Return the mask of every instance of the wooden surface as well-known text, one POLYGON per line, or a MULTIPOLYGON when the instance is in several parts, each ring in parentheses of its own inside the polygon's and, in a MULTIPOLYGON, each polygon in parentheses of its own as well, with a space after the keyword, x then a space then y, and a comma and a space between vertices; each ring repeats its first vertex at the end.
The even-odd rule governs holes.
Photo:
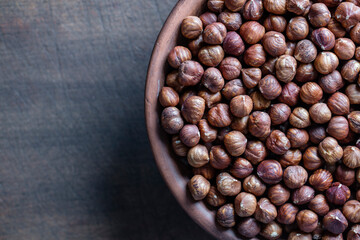
POLYGON ((147 65, 157 34, 176 0, 14 0, 10 1, 0 0, 0 239, 18 240, 23 239, 147 239, 213 239, 192 221, 175 201, 156 168, 148 142, 145 128, 143 95, 147 65))

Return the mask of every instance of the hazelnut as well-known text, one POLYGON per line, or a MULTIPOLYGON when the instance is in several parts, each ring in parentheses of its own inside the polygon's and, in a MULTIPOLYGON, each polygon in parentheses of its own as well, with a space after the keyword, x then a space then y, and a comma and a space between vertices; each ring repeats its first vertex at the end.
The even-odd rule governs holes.
POLYGON ((360 226, 359 224, 357 225, 352 226, 352 227, 348 233, 347 238, 347 240, 360 240, 360 226))
POLYGON ((310 107, 309 112, 311 119, 315 122, 319 124, 323 124, 329 121, 330 121, 332 114, 331 116, 331 112, 327 105, 324 103, 316 103, 310 107))
POLYGON ((179 71, 178 80, 181 85, 186 86, 193 86, 199 83, 204 73, 204 70, 202 66, 198 62, 190 60, 189 60, 180 64, 179 71))
POLYGON ((333 17, 332 17, 329 22, 327 26, 328 29, 334 34, 336 38, 340 38, 345 36, 346 32, 346 30, 342 27, 341 23, 340 23, 333 17))
POLYGON ((205 109, 205 101, 203 98, 196 96, 192 96, 188 98, 184 101, 184 102, 181 109, 181 113, 185 120, 190 123, 194 124, 198 123, 201 119, 204 113, 205 109))
POLYGON ((197 56, 199 52, 199 51, 204 45, 204 43, 202 35, 199 36, 199 37, 189 42, 188 47, 190 50, 193 56, 197 56))
POLYGON ((270 75, 266 75, 265 77, 260 80, 258 86, 260 91, 266 99, 270 100, 274 100, 276 98, 281 94, 282 88, 280 84, 274 76, 270 75))
POLYGON ((264 110, 268 108, 270 106, 271 102, 271 101, 266 99, 259 91, 255 91, 251 93, 250 96, 252 98, 253 102, 253 110, 264 110))
POLYGON ((194 199, 195 200, 200 200, 204 199, 209 192, 210 190, 210 182, 202 176, 200 175, 196 175, 192 177, 188 183, 188 187, 192 196, 194 199))
POLYGON ((193 168, 193 171, 194 175, 201 175, 207 179, 210 180, 214 178, 216 173, 215 169, 209 164, 207 164, 203 166, 198 168, 193 168))
POLYGON ((255 175, 251 175, 247 177, 246 177, 243 182, 243 187, 245 191, 253 194, 258 197, 262 196, 264 193, 266 189, 266 185, 255 175))
POLYGON ((341 2, 341 0, 317 0, 317 2, 324 3, 327 7, 331 8, 332 7, 337 7, 341 2))
POLYGON ((246 94, 246 90, 243 85, 243 84, 240 79, 235 79, 226 83, 222 91, 222 95, 227 99, 229 100, 237 96, 246 94))
POLYGON ((298 226, 301 231, 309 233, 313 231, 317 228, 318 221, 318 217, 317 214, 310 210, 302 210, 297 214, 296 219, 298 226))
POLYGON ((296 73, 297 63, 294 57, 293 57, 289 55, 281 55, 276 62, 275 66, 276 72, 276 76, 278 80, 283 82, 287 83, 293 80, 295 76, 296 73))
POLYGON ((243 41, 239 34, 233 31, 229 32, 228 32, 224 40, 223 45, 223 49, 225 52, 225 53, 236 56, 240 56, 244 51, 245 50, 245 46, 243 41))
POLYGON ((287 135, 286 135, 290 142, 292 148, 299 148, 305 145, 306 145, 309 140, 309 135, 307 131, 302 129, 292 128, 290 128, 287 133, 287 135))
POLYGON ((298 102, 300 91, 300 87, 295 84, 296 83, 290 82, 283 86, 282 91, 278 98, 279 101, 286 104, 290 106, 295 106, 298 102))
POLYGON ((295 51, 296 45, 296 43, 292 42, 287 42, 286 44, 287 48, 284 54, 284 55, 288 55, 293 56, 295 51))
POLYGON ((237 229, 238 233, 247 238, 252 238, 259 234, 261 230, 261 226, 259 222, 254 219, 256 218, 242 218, 237 226, 237 229))
POLYGON ((293 166, 298 165, 300 162, 302 158, 302 154, 300 150, 298 149, 289 149, 285 154, 280 157, 279 161, 282 167, 293 166))
POLYGON ((187 124, 180 130, 179 137, 182 142, 188 147, 193 147, 199 143, 200 139, 200 133, 198 128, 196 125, 188 124, 187 124))
POLYGON ((257 168, 257 174, 265 183, 270 184, 275 184, 281 181, 282 179, 283 171, 281 166, 279 162, 275 160, 265 160, 260 163, 257 168))
POLYGON ((314 104, 320 101, 323 96, 323 92, 321 88, 317 83, 313 82, 306 82, 301 88, 300 93, 300 97, 303 102, 307 104, 314 104))
POLYGON ((278 125, 283 123, 287 121, 291 113, 291 110, 289 106, 283 103, 280 103, 272 105, 269 111, 269 115, 271 119, 271 123, 274 125, 278 125))
POLYGON ((167 107, 162 111, 161 118, 161 125, 164 130, 169 134, 175 134, 179 132, 182 128, 184 126, 184 122, 182 118, 181 117, 180 111, 178 108, 174 107, 167 107))
POLYGON ((302 187, 306 182, 308 178, 308 174, 306 170, 303 167, 299 166, 288 166, 284 171, 283 177, 285 185, 291 189, 294 189, 302 187))
MULTIPOLYGON (((286 41, 284 35, 281 33, 273 31, 266 32, 262 40, 263 46, 266 52, 270 54, 271 56, 276 57, 284 54, 286 50, 286 41)), ((264 5, 265 3, 267 1, 264 1, 264 5)))
POLYGON ((298 67, 296 71, 295 79, 300 82, 309 82, 314 81, 318 79, 318 73, 312 63, 308 63, 310 64, 302 64, 298 65, 298 67))
MULTIPOLYGON (((360 133, 360 111, 355 111, 351 112, 348 116, 349 125, 351 130, 356 133, 360 133)), ((351 98, 350 101, 351 103, 351 98)))
POLYGON ((196 91, 191 89, 186 89, 181 95, 179 101, 180 106, 182 106, 184 104, 185 100, 186 100, 190 97, 195 96, 197 95, 196 91))
POLYGON ((164 107, 175 107, 179 102, 179 96, 178 94, 173 88, 169 87, 163 87, 160 92, 159 95, 159 100, 160 104, 164 107))
POLYGON ((329 23, 331 18, 331 14, 329 10, 325 4, 321 3, 314 3, 316 4, 312 4, 309 11, 308 18, 312 26, 316 27, 317 28, 322 27, 326 27, 329 23))
POLYGON ((243 158, 237 158, 234 162, 230 170, 230 172, 234 177, 239 178, 244 178, 250 175, 253 171, 253 167, 251 163, 247 160, 243 158))
POLYGON ((263 24, 265 28, 266 31, 273 31, 280 32, 284 32, 287 24, 285 17, 277 15, 273 15, 271 14, 264 20, 263 24))
POLYGON ((360 223, 360 202, 356 200, 351 200, 347 202, 344 204, 342 211, 344 215, 350 222, 355 223, 360 223))
POLYGON ((337 162, 342 158, 343 154, 343 150, 335 138, 330 137, 326 137, 319 145, 318 151, 320 155, 325 161, 327 163, 331 165, 335 164, 337 162))
POLYGON ((248 125, 249 131, 252 135, 256 137, 261 138, 267 137, 270 133, 271 120, 269 115, 267 113, 263 112, 255 111, 250 115, 248 125))
POLYGON ((201 119, 198 124, 198 127, 200 132, 200 136, 202 140, 206 143, 215 141, 217 136, 217 130, 209 125, 208 121, 205 119, 201 119))
POLYGON ((181 46, 175 46, 170 52, 167 59, 171 67, 175 68, 179 68, 180 64, 188 60, 191 60, 192 56, 190 51, 188 48, 181 46))
POLYGON ((358 23, 351 29, 350 34, 350 38, 357 44, 359 44, 360 42, 360 24, 358 23))
POLYGON ((272 58, 268 58, 266 62, 261 66, 262 75, 264 76, 270 74, 275 75, 275 68, 276 62, 278 58, 279 57, 270 57, 272 58))
POLYGON ((306 233, 295 231, 289 234, 288 240, 311 240, 313 239, 311 234, 310 233, 306 233))
POLYGON ((229 228, 235 226, 236 222, 235 221, 235 213, 234 209, 233 204, 225 204, 217 210, 216 217, 217 223, 223 227, 229 228))
POLYGON ((208 0, 207 3, 207 7, 208 7, 210 11, 215 12, 217 13, 222 11, 224 7, 224 0, 208 0))
POLYGON ((246 159, 248 159, 251 163, 255 165, 264 160, 267 155, 267 152, 265 147, 263 143, 259 141, 249 141, 247 144, 246 149, 244 154, 246 159))
POLYGON ((319 155, 318 154, 318 148, 316 147, 310 147, 306 149, 303 155, 303 163, 305 168, 309 170, 315 170, 322 166, 323 162, 319 155))
POLYGON ((332 72, 331 73, 321 77, 319 81, 319 84, 325 93, 330 93, 328 94, 334 93, 338 90, 344 86, 344 82, 340 73, 336 70, 332 72))
MULTIPOLYGON (((224 49, 219 45, 211 45, 203 47, 199 50, 198 57, 199 61, 206 66, 211 67, 217 66, 223 59, 224 57, 224 49)), ((224 42, 226 39, 225 37, 225 39, 224 42)))
MULTIPOLYGON (((360 104, 360 87, 355 84, 351 84, 346 88, 345 93, 349 99, 351 104, 360 104)), ((351 127, 351 124, 350 125, 351 127)))
POLYGON ((225 135, 224 140, 224 144, 228 152, 233 156, 238 156, 242 155, 245 151, 247 140, 245 136, 239 131, 232 131, 225 135))
POLYGON ((258 20, 262 17, 263 13, 263 4, 262 0, 250 0, 246 2, 242 10, 243 17, 247 20, 258 20))
POLYGON ((311 122, 310 121, 310 117, 309 113, 306 109, 301 107, 296 107, 290 115, 289 120, 289 121, 291 125, 297 128, 305 128, 309 126, 310 126, 311 122))
POLYGON ((345 115, 349 113, 350 109, 350 103, 349 99, 345 94, 338 92, 337 92, 330 96, 328 100, 327 105, 333 114, 338 115, 345 115))
POLYGON ((203 27, 205 27, 213 23, 217 22, 217 15, 214 13, 210 12, 206 12, 202 14, 199 17, 203 24, 203 27))
POLYGON ((241 73, 243 82, 246 87, 248 88, 252 88, 256 87, 261 78, 261 70, 258 68, 248 68, 246 69, 242 69, 241 73))
POLYGON ((315 69, 320 73, 325 75, 330 73, 334 71, 337 67, 339 64, 339 60, 337 56, 334 53, 330 52, 321 52, 316 58, 314 62, 315 69))
POLYGON ((355 181, 355 170, 349 168, 343 165, 339 165, 336 169, 335 174, 336 179, 341 183, 347 186, 348 186, 352 185, 355 181))
POLYGON ((286 34, 287 38, 291 41, 298 41, 306 38, 309 33, 309 27, 308 23, 304 17, 299 17, 301 16, 297 17, 291 18, 286 28, 286 34))
POLYGON ((279 208, 278 212, 277 221, 282 224, 287 224, 285 225, 291 224, 295 222, 295 219, 299 209, 294 205, 290 203, 286 203, 279 208))
POLYGON ((261 198, 257 203, 256 209, 254 215, 255 219, 258 220, 258 221, 266 224, 272 222, 277 216, 277 211, 275 206, 266 198, 261 198))
POLYGON ((343 159, 343 163, 348 167, 352 169, 359 168, 360 166, 360 149, 354 146, 347 146, 344 150, 343 159))
POLYGON ((248 121, 249 117, 247 116, 240 118, 235 118, 231 124, 231 128, 234 130, 236 130, 242 132, 243 134, 247 134, 248 132, 248 121))
POLYGON ((224 205, 226 202, 226 198, 222 195, 220 193, 216 188, 215 186, 211 186, 210 190, 208 194, 205 199, 208 204, 214 207, 218 207, 224 205))
POLYGON ((343 205, 350 197, 351 192, 347 186, 342 184, 338 182, 334 182, 331 186, 326 192, 326 197, 329 202, 338 205, 343 205))
POLYGON ((225 12, 221 12, 218 17, 218 21, 225 25, 226 29, 229 31, 237 31, 240 27, 242 23, 242 21, 240 13, 233 12, 227 11, 223 11, 225 12))
POLYGON ((265 28, 259 23, 255 21, 249 21, 241 25, 240 30, 240 34, 244 41, 248 43, 249 44, 254 44, 260 41, 263 37, 265 33, 265 28))
POLYGON ((321 194, 318 194, 311 200, 308 206, 309 208, 310 209, 319 215, 322 216, 326 215, 329 212, 330 208, 327 202, 326 201, 325 196, 321 194))
POLYGON ((357 80, 359 76, 360 68, 360 64, 358 61, 354 60, 350 60, 344 64, 341 70, 341 76, 346 80, 350 82, 353 82, 357 80))
POLYGON ((168 74, 167 74, 165 82, 168 87, 172 87, 177 93, 181 92, 184 87, 184 86, 181 85, 178 80, 178 71, 176 70, 174 71, 173 71, 168 74))
POLYGON ((319 144, 324 138, 325 140, 326 135, 326 131, 324 127, 322 126, 314 126, 310 128, 308 134, 309 132, 310 141, 315 144, 319 144))
POLYGON ((269 13, 277 14, 278 15, 282 15, 286 13, 286 0, 272 1, 274 0, 265 0, 263 1, 264 7, 269 13))
POLYGON ((308 13, 312 3, 308 0, 301 0, 303 1, 295 0, 288 0, 287 3, 287 9, 288 11, 296 14, 297 15, 303 15, 303 16, 307 14, 308 13))
POLYGON ((240 193, 241 189, 241 182, 233 177, 228 173, 224 172, 222 172, 216 177, 216 181, 217 189, 222 195, 227 196, 235 196, 240 193))
POLYGON ((205 100, 205 104, 206 108, 211 108, 213 107, 222 100, 222 96, 220 92, 213 93, 208 90, 202 90, 198 92, 198 96, 203 98, 205 100))
POLYGON ((355 46, 354 42, 350 39, 346 38, 338 38, 337 40, 336 38, 335 44, 334 51, 338 58, 342 60, 348 60, 352 58, 354 56, 355 52, 355 46))
POLYGON ((172 147, 176 155, 183 157, 187 156, 187 153, 189 149, 187 146, 182 143, 178 135, 173 135, 171 143, 172 143, 172 147))
POLYGON ((341 140, 347 137, 349 132, 349 126, 348 122, 346 118, 342 116, 334 116, 330 121, 328 125, 327 132, 330 135, 338 140, 341 140))
POLYGON ((360 18, 360 8, 355 5, 355 4, 348 2, 343 2, 336 8, 335 15, 336 20, 341 23, 344 28, 348 30, 354 26, 359 22, 360 18))
POLYGON ((203 145, 199 144, 191 148, 190 149, 187 154, 187 159, 189 164, 193 167, 201 167, 208 163, 209 161, 209 154, 207 148, 203 145))
POLYGON ((289 139, 286 136, 282 131, 278 130, 273 130, 266 140, 266 145, 269 150, 274 153, 278 155, 282 155, 286 153, 290 148, 291 147, 289 139))
POLYGON ((216 169, 223 169, 227 168, 230 164, 231 163, 231 159, 230 157, 222 146, 213 146, 210 151, 210 153, 209 157, 211 166, 216 169))
POLYGON ((280 206, 287 202, 290 197, 290 192, 287 188, 280 184, 276 184, 276 185, 270 187, 268 191, 268 197, 273 204, 277 206, 280 206))
POLYGON ((219 44, 223 43, 225 36, 226 38, 227 32, 226 28, 224 24, 219 22, 215 22, 206 26, 203 32, 203 39, 205 43, 212 44, 219 44))
POLYGON ((242 66, 240 62, 237 58, 231 57, 227 57, 223 59, 219 66, 219 71, 220 69, 221 73, 225 80, 231 80, 235 79, 239 77, 241 72, 242 66))
POLYGON ((208 117, 207 119, 210 124, 215 127, 226 127, 230 125, 231 123, 232 118, 230 113, 229 106, 226 104, 224 104, 220 103, 210 109, 208 113, 208 117))
POLYGON ((247 95, 240 95, 233 98, 230 103, 230 109, 232 114, 237 117, 241 117, 248 116, 251 112, 253 108, 253 102, 251 98, 247 95))
POLYGON ((303 186, 300 188, 295 190, 292 194, 292 202, 297 205, 303 205, 309 203, 315 196, 315 190, 312 188, 308 186, 303 186))
POLYGON ((318 169, 311 175, 309 179, 309 183, 317 190, 320 191, 324 191, 328 189, 331 185, 333 181, 333 179, 332 174, 328 171, 324 169, 318 169))
POLYGON ((334 209, 326 214, 323 219, 322 224, 323 222, 323 227, 328 231, 334 234, 340 234, 346 230, 348 226, 348 223, 345 217, 341 212, 339 209, 334 209))
POLYGON ((322 236, 322 240, 342 240, 344 239, 342 234, 337 234, 339 235, 328 233, 326 233, 326 234, 322 236))
POLYGON ((229 10, 233 12, 237 12, 237 11, 241 10, 244 5, 246 1, 247 0, 225 0, 225 5, 229 10))
POLYGON ((209 90, 213 93, 219 92, 223 87, 225 82, 220 71, 216 68, 213 67, 206 69, 203 75, 202 82, 203 85, 209 90))
POLYGON ((305 39, 300 41, 296 44, 294 55, 295 59, 303 63, 310 63, 314 61, 317 55, 317 50, 315 46, 310 40, 305 39))
POLYGON ((253 67, 259 67, 265 63, 266 59, 266 54, 262 45, 260 44, 254 44, 247 49, 244 54, 244 58, 243 59, 246 64, 253 67))
POLYGON ((274 221, 265 225, 261 231, 260 234, 262 237, 268 240, 273 240, 278 239, 281 237, 282 233, 282 228, 279 224, 274 221))
POLYGON ((203 26, 202 22, 200 18, 195 16, 188 16, 182 21, 181 26, 181 32, 184 37, 190 39, 194 39, 198 37, 202 32, 203 30, 203 26))
POLYGON ((234 205, 236 214, 241 217, 247 217, 252 216, 255 212, 257 204, 257 200, 255 196, 253 194, 244 192, 242 192, 235 198, 234 205))

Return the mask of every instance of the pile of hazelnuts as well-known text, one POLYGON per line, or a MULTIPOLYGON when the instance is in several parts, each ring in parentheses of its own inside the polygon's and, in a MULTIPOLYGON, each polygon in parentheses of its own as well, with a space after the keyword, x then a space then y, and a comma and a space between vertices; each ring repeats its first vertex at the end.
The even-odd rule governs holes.
POLYGON ((161 114, 161 125, 166 132, 172 135, 172 146, 176 155, 184 158, 194 174, 188 183, 188 188, 194 200, 203 200, 210 209, 216 210, 216 223, 227 228, 234 227, 240 238, 267 239, 341 239, 360 240, 360 79, 360 0, 246 0, 207 0, 207 11, 199 16, 188 16, 181 22, 181 31, 186 46, 176 46, 168 54, 168 63, 173 70, 166 76, 166 84, 159 93, 159 102, 164 108, 161 114))

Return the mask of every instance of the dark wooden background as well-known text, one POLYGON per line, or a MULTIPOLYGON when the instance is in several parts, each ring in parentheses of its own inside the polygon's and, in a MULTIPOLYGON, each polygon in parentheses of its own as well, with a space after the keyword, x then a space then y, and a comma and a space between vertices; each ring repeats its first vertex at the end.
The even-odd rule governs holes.
POLYGON ((194 223, 177 204, 161 177, 154 163, 145 128, 143 96, 147 66, 155 39, 176 0, 0 0, 0 239, 20 240, 25 239, 59 239, 182 239, 213 239, 194 223))

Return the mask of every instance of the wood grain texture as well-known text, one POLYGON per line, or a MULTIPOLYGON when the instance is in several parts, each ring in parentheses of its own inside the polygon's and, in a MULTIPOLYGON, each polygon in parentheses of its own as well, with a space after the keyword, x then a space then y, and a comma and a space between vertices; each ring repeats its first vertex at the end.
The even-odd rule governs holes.
POLYGON ((61 0, 14 0, 10 1, 0 0, 0 197, 0 239, 18 240, 23 239, 168 239, 213 239, 192 221, 175 201, 156 168, 147 138, 143 113, 144 109, 143 96, 147 66, 157 34, 176 0, 61 0))

